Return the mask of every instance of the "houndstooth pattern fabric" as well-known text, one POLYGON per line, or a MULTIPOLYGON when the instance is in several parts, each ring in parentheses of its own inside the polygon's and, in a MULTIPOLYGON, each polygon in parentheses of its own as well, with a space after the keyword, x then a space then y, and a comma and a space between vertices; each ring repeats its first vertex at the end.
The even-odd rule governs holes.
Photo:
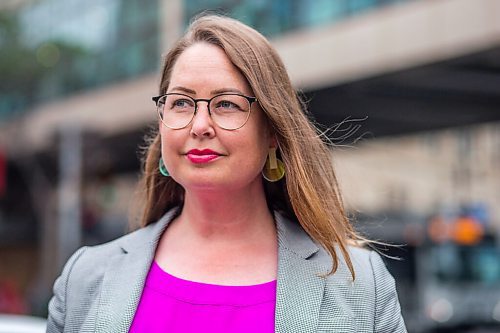
MULTIPOLYGON (((279 333, 338 332, 406 332, 399 305, 394 282, 379 255, 366 249, 350 248, 357 279, 353 282, 346 264, 342 262, 336 273, 326 277, 322 274, 331 269, 331 260, 324 250, 320 248, 310 239, 297 222, 290 221, 277 212, 275 216, 278 232, 279 252, 275 331, 279 333)), ((64 332, 99 333, 128 332, 140 298, 145 280, 161 234, 177 212, 172 209, 160 221, 109 243, 92 247, 83 247, 69 259, 54 286, 54 295, 49 304, 48 333, 64 332)))

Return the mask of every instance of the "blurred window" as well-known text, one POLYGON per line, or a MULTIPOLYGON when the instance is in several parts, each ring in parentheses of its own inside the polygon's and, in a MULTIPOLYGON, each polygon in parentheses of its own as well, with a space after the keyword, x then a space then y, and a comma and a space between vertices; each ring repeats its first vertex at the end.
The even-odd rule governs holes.
MULTIPOLYGON (((27 3, 15 13, 0 13, 0 47, 3 51, 0 55, 0 72, 3 80, 0 84, 0 121, 27 111, 34 105, 63 96, 156 71, 160 62, 160 15, 159 0, 42 0, 27 3)), ((185 26, 194 15, 208 9, 224 12, 247 23, 268 36, 274 36, 291 31, 334 23, 350 16, 391 4, 418 0, 272 0, 185 0, 183 4, 185 26)))
POLYGON ((298 29, 324 25, 339 21, 347 17, 390 4, 413 1, 417 0, 316 0, 312 1, 306 0, 275 0, 271 1, 261 0, 244 1, 228 0, 187 0, 184 2, 185 10, 185 24, 187 25, 190 19, 195 15, 208 9, 222 12, 239 19, 255 28, 267 36, 272 36, 298 29))
POLYGON ((440 281, 447 283, 478 283, 487 285, 500 283, 500 250, 493 241, 486 240, 477 245, 471 246, 461 246, 450 243, 445 245, 434 246, 432 249, 433 266, 435 275, 440 281))
POLYGON ((0 120, 6 119, 29 109, 32 105, 62 96, 116 82, 156 71, 160 62, 159 41, 159 0, 43 0, 29 3, 14 13, 0 13, 0 47, 3 51, 0 57, 0 70, 4 84, 0 82, 0 120))

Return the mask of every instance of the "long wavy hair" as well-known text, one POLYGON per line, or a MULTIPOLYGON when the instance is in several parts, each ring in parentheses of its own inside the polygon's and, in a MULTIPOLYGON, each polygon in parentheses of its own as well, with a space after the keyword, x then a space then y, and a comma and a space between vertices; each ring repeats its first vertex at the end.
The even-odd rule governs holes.
MULTIPOLYGON (((340 255, 342 255, 354 279, 355 274, 352 262, 347 249, 350 243, 365 240, 353 228, 346 215, 331 159, 331 152, 327 144, 322 140, 318 130, 310 120, 307 109, 292 85, 284 65, 278 54, 265 37, 255 30, 236 20, 227 17, 215 15, 203 15, 193 20, 184 36, 180 38, 165 57, 159 89, 160 94, 165 94, 169 86, 173 67, 181 53, 195 43, 204 42, 220 47, 248 81, 273 131, 278 143, 278 156, 284 163, 286 170, 285 178, 275 183, 264 182, 266 198, 269 207, 283 212, 302 226, 309 236, 318 243, 330 254, 333 264, 330 274, 335 272, 339 266, 340 255)), ((143 158, 143 173, 139 188, 144 197, 142 208, 141 227, 145 226, 156 221, 170 209, 183 204, 184 189, 170 177, 165 177, 160 174, 158 165, 161 154, 160 134, 156 130, 148 139, 143 158)))

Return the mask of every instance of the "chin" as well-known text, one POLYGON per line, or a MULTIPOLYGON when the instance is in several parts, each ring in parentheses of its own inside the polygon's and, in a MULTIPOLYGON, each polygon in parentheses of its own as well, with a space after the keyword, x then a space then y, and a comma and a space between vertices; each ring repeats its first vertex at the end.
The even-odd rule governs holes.
POLYGON ((175 179, 179 184, 187 190, 191 190, 204 189, 208 190, 210 189, 215 190, 219 188, 224 188, 227 184, 227 176, 225 182, 223 176, 221 180, 220 177, 206 175, 195 175, 191 177, 183 177, 179 180, 175 179))
POLYGON ((229 176, 220 176, 216 177, 198 177, 180 184, 187 190, 202 191, 221 191, 221 190, 226 192, 234 190, 238 190, 247 188, 249 189, 253 186, 255 186, 257 181, 260 181, 260 178, 251 180, 238 178, 239 179, 233 179, 229 176))

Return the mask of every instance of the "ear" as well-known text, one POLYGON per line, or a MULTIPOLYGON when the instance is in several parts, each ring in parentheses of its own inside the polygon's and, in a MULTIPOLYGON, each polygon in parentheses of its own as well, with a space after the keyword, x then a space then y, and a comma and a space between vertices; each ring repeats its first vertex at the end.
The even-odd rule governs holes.
POLYGON ((271 132, 269 138, 269 148, 278 148, 278 141, 274 132, 271 132))
POLYGON ((278 148, 278 142, 277 138, 276 133, 273 127, 268 119, 266 119, 265 127, 267 134, 266 132, 268 139, 268 147, 271 148, 278 148))

